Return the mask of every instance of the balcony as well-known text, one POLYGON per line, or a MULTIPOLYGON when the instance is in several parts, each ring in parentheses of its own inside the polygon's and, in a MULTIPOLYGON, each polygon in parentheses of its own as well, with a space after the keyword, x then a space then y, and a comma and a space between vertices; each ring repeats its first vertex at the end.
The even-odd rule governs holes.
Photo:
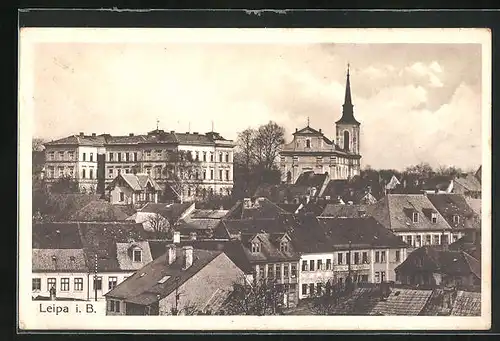
MULTIPOLYGON (((351 264, 350 268, 352 272, 353 271, 370 270, 371 267, 369 263, 368 264, 364 263, 366 264, 351 264)), ((341 264, 343 265, 334 265, 333 267, 333 271, 337 272, 345 272, 349 271, 349 265, 345 264, 341 264)))

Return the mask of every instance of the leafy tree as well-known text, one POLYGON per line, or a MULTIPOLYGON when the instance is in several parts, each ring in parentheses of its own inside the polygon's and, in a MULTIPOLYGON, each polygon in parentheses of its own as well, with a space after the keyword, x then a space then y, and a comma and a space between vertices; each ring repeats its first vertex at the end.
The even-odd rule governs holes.
POLYGON ((42 151, 44 150, 44 146, 45 140, 41 138, 34 137, 32 140, 32 151, 42 151))
POLYGON ((62 194, 70 194, 79 193, 80 191, 79 186, 75 179, 68 175, 59 178, 54 182, 50 185, 50 191, 51 193, 62 194))

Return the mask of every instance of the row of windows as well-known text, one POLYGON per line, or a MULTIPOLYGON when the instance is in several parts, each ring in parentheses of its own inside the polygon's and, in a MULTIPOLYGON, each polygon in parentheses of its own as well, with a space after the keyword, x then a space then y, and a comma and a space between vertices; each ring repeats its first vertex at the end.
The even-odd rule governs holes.
POLYGON ((120 313, 120 307, 121 309, 120 302, 121 301, 113 300, 108 300, 107 303, 107 308, 109 312, 113 312, 120 313))
MULTIPOLYGON (((66 278, 62 277, 64 278, 60 278, 60 283, 59 290, 63 292, 70 291, 70 278, 66 278)), ((78 277, 73 279, 73 291, 83 291, 83 277, 78 277)), ((41 278, 32 278, 32 291, 41 291, 41 278)), ((47 292, 53 287, 57 290, 57 278, 47 278, 47 292)), ((108 279, 108 290, 113 289, 117 284, 117 277, 111 275, 108 279)), ((93 290, 102 290, 102 277, 97 277, 97 279, 94 278, 94 283, 93 290)))
MULTIPOLYGON (((339 164, 342 165, 342 164, 347 165, 355 165, 359 164, 359 160, 355 159, 351 160, 352 159, 338 158, 339 164)), ((335 156, 330 156, 330 158, 325 158, 322 156, 316 156, 316 161, 317 163, 321 163, 326 159, 327 159, 333 164, 337 163, 337 157, 335 156)), ((292 156, 290 160, 294 162, 292 163, 298 163, 299 161, 299 156, 292 156)), ((281 162, 284 163, 287 161, 289 161, 289 157, 283 156, 281 156, 280 159, 281 162)))
MULTIPOLYGON (((412 212, 412 222, 414 223, 418 223, 420 219, 420 216, 418 212, 412 212)), ((438 218, 437 212, 432 212, 431 215, 430 219, 432 223, 436 224, 437 222, 437 216, 438 218)), ((460 223, 460 216, 458 215, 453 215, 452 217, 454 225, 460 223)))
MULTIPOLYGON (((426 245, 435 245, 446 244, 450 243, 448 234, 427 234, 425 235, 421 235, 411 236, 413 235, 402 236, 402 240, 409 245, 416 247, 420 247, 426 245)), ((459 234, 455 234, 451 236, 451 243, 452 243, 459 239, 459 234)))
POLYGON ((259 266, 259 278, 278 279, 287 278, 291 277, 292 278, 297 278, 297 265, 292 263, 293 264, 267 264, 267 272, 266 274, 264 266, 259 266))
MULTIPOLYGON (((369 264, 368 252, 350 252, 345 253, 339 252, 337 255, 337 265, 350 264, 369 264), (354 256, 351 262, 351 254, 354 256)), ((301 267, 302 271, 330 270, 332 269, 332 260, 327 258, 325 263, 322 258, 317 260, 303 260, 301 267)), ((386 251, 375 251, 374 258, 375 256, 374 263, 385 263, 387 259, 386 258, 386 251)), ((401 258, 401 254, 399 250, 395 250, 395 262, 400 262, 401 258)))
MULTIPOLYGON (((306 283, 301 285, 301 296, 311 296, 324 294, 329 295, 331 292, 331 285, 319 282, 320 283, 306 283)), ((369 281, 368 275, 352 275, 353 282, 366 283, 369 281)), ((344 278, 338 278, 338 285, 344 285, 344 278)))
MULTIPOLYGON (((253 253, 257 253, 261 252, 261 244, 258 242, 252 242, 251 245, 251 252, 253 253)), ((283 252, 288 252, 289 250, 289 244, 287 240, 284 240, 280 242, 280 251, 283 252)))
POLYGON ((52 151, 47 153, 47 159, 50 161, 74 161, 75 159, 75 152, 73 151, 62 151, 56 152, 52 151))
POLYGON ((74 177, 75 171, 74 173, 75 168, 70 166, 68 167, 61 166, 59 167, 48 166, 46 172, 46 176, 49 178, 62 177, 66 175, 72 177, 74 177))

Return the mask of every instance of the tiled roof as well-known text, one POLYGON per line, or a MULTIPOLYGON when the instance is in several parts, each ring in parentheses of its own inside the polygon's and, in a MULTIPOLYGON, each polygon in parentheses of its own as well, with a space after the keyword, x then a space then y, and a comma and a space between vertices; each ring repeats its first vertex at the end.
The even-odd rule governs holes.
POLYGON ((481 293, 474 292, 458 291, 456 298, 452 307, 451 314, 453 316, 481 316, 481 293))
POLYGON ((44 249, 32 248, 32 271, 37 272, 87 272, 88 270, 83 249, 44 249))
POLYGON ((377 219, 385 227, 394 231, 404 231, 421 230, 436 231, 451 230, 450 226, 440 213, 436 209, 428 197, 422 194, 389 194, 370 207, 371 215, 377 219), (418 213, 418 222, 414 223, 412 219, 413 212, 418 213), (437 213, 437 218, 436 223, 431 222, 432 212, 437 213))
POLYGON ((295 183, 298 186, 313 187, 317 188, 319 194, 319 191, 323 185, 328 176, 327 174, 315 174, 315 173, 311 171, 309 172, 305 172, 301 174, 300 174, 295 183))
POLYGON ((457 276, 458 275, 468 275, 472 274, 481 279, 481 270, 479 261, 475 259, 466 253, 461 251, 452 251, 441 245, 434 245, 432 246, 425 246, 417 249, 410 253, 405 261, 396 268, 396 272, 409 273, 414 273, 416 270, 434 272, 457 276), (418 268, 415 261, 417 258, 421 260, 418 264, 418 268))
POLYGON ((185 230, 194 230, 192 231, 215 229, 220 222, 220 220, 218 219, 190 219, 189 221, 183 222, 180 223, 178 228, 180 231, 185 230))
POLYGON ((32 228, 32 249, 80 249, 83 247, 79 233, 78 224, 76 223, 41 223, 37 224, 34 224, 32 228))
POLYGON ((135 135, 131 136, 127 135, 125 136, 108 136, 106 139, 106 143, 110 145, 122 145, 137 144, 148 141, 145 135, 135 135))
POLYGON ((318 218, 319 221, 325 230, 326 235, 333 241, 335 248, 344 249, 349 246, 349 240, 352 248, 361 248, 366 247, 373 248, 382 247, 401 248, 407 246, 401 239, 383 226, 372 217, 367 217, 363 218, 318 218))
POLYGON ((480 239, 473 241, 471 234, 466 234, 466 235, 448 246, 450 250, 467 252, 466 253, 479 261, 481 261, 481 243, 480 239))
POLYGON ((197 134, 175 133, 175 136, 177 140, 180 144, 201 145, 214 145, 214 141, 208 136, 204 134, 197 134))
MULTIPOLYGON (((237 266, 243 271, 248 274, 252 273, 252 268, 250 263, 246 257, 244 250, 240 241, 229 241, 207 240, 199 241, 201 240, 188 240, 182 241, 177 246, 180 247, 188 245, 192 246, 196 249, 214 251, 220 251, 225 253, 233 262, 237 266)), ((166 252, 166 246, 172 244, 172 241, 164 240, 150 240, 149 243, 152 255, 155 260, 166 252)))
POLYGON ((209 219, 219 219, 224 217, 229 211, 227 210, 220 210, 200 209, 196 209, 190 213, 189 216, 190 219, 200 219, 204 218, 209 219))
POLYGON ((154 189, 161 192, 161 188, 149 175, 145 174, 120 173, 117 177, 113 182, 117 181, 117 179, 122 178, 129 185, 132 190, 136 191, 140 191, 145 189, 148 181, 154 189))
POLYGON ((268 198, 260 197, 252 200, 251 207, 244 207, 244 202, 239 202, 229 211, 225 217, 225 219, 270 219, 278 217, 281 215, 289 215, 290 213, 280 207, 272 202, 268 198))
POLYGON ((125 280, 112 290, 105 295, 109 297, 120 298, 127 302, 143 305, 149 305, 167 296, 197 273, 211 262, 218 256, 222 254, 220 251, 210 251, 197 249, 193 250, 193 263, 187 270, 182 269, 183 264, 182 249, 177 249, 177 254, 176 259, 173 264, 168 265, 166 252, 142 268, 133 275, 125 280), (162 283, 158 282, 166 276, 170 277, 162 283))
POLYGON ((103 271, 115 271, 120 270, 120 263, 117 258, 117 243, 128 243, 134 241, 147 240, 147 234, 142 225, 131 222, 108 222, 104 223, 90 222, 88 223, 78 223, 82 239, 84 249, 89 259, 94 263, 95 255, 97 255, 98 270, 103 271))
POLYGON ((446 220, 451 227, 460 229, 469 228, 479 229, 481 227, 480 216, 474 212, 474 211, 468 204, 463 195, 457 194, 428 194, 427 197, 439 212, 446 220), (461 217, 457 223, 452 219, 455 215, 461 217))
POLYGON ((377 304, 380 300, 381 293, 378 287, 364 287, 360 288, 357 288, 347 297, 339 302, 332 311, 332 314, 337 315, 368 315, 377 304))
POLYGON ((470 208, 477 214, 481 215, 481 207, 482 203, 481 199, 478 199, 466 197, 466 200, 470 208))
POLYGON ((369 214, 369 210, 368 205, 354 205, 332 204, 327 204, 321 215, 323 217, 347 218, 351 218, 362 217, 369 214))
POLYGON ((124 270, 128 270, 135 271, 139 269, 146 264, 153 260, 149 246, 148 241, 136 241, 133 242, 116 243, 117 260, 119 265, 119 269, 124 270), (139 248, 142 252, 142 262, 133 262, 132 253, 133 248, 139 248))
POLYGON ((454 180, 455 183, 460 185, 464 187, 467 191, 476 192, 480 192, 481 190, 481 184, 479 180, 473 175, 469 174, 465 177, 456 177, 454 180))
POLYGON ((68 221, 70 218, 72 216, 88 204, 93 201, 100 200, 99 195, 81 194, 50 194, 49 199, 52 205, 57 209, 51 210, 56 213, 51 214, 52 221, 68 221))
POLYGON ((372 310, 370 315, 374 315, 395 316, 399 315, 418 316, 425 306, 432 294, 432 290, 423 290, 401 289, 393 289, 387 298, 378 302, 372 310))
POLYGON ((114 205, 104 200, 95 200, 97 201, 92 201, 82 208, 73 214, 68 220, 73 221, 117 221, 126 220, 129 215, 130 210, 125 207, 114 205))
POLYGON ((300 215, 295 217, 295 221, 293 225, 288 226, 289 230, 288 233, 292 239, 294 245, 298 252, 307 253, 318 253, 333 252, 334 246, 336 241, 328 236, 325 230, 316 217, 309 215, 300 215))
POLYGON ((349 184, 348 180, 330 180, 327 185, 322 195, 324 197, 328 196, 332 199, 336 198, 338 196, 343 196, 345 192, 348 188, 349 184))
POLYGON ((85 136, 77 135, 73 135, 45 143, 46 146, 59 145, 71 145, 92 146, 103 146, 106 142, 104 136, 95 136, 83 135, 85 136))
POLYGON ((447 189, 450 185, 452 180, 452 178, 448 176, 435 176, 425 180, 424 184, 422 185, 422 189, 428 191, 433 191, 438 190, 442 191, 447 189))

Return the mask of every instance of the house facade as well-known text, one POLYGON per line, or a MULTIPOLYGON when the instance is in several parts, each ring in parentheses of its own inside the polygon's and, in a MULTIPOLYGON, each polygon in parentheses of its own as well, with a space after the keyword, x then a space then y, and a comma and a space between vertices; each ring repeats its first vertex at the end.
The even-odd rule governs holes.
POLYGON ((297 128, 293 136, 293 140, 289 143, 284 145, 280 153, 280 168, 282 175, 282 182, 291 184, 295 183, 301 174, 305 172, 313 172, 319 174, 323 174, 328 173, 331 179, 347 179, 356 175, 360 174, 360 123, 354 118, 352 101, 351 96, 349 68, 348 68, 346 85, 345 100, 343 106, 342 116, 336 123, 336 135, 333 140, 330 139, 324 135, 321 129, 317 130, 309 126, 309 121, 306 127, 299 130, 297 128))
POLYGON ((124 174, 120 174, 112 181, 108 187, 109 196, 111 204, 140 206, 146 203, 157 203, 163 189, 146 173, 139 173, 135 174, 129 173, 124 174))
POLYGON ((100 192, 116 178, 120 173, 146 173, 160 185, 164 187, 168 180, 165 167, 170 160, 170 156, 178 151, 190 152, 194 159, 200 161, 197 165, 199 175, 187 180, 186 193, 180 193, 186 201, 196 196, 195 187, 200 189, 198 195, 205 193, 227 194, 231 192, 233 185, 233 156, 234 142, 225 139, 216 132, 210 132, 205 134, 193 133, 178 133, 174 131, 167 132, 157 129, 142 135, 131 134, 124 136, 113 136, 109 134, 94 134, 88 135, 81 133, 45 143, 45 178, 50 183, 64 176, 70 177, 77 181, 82 191, 91 192, 100 192), (189 188, 193 188, 192 193, 188 193, 189 188))

